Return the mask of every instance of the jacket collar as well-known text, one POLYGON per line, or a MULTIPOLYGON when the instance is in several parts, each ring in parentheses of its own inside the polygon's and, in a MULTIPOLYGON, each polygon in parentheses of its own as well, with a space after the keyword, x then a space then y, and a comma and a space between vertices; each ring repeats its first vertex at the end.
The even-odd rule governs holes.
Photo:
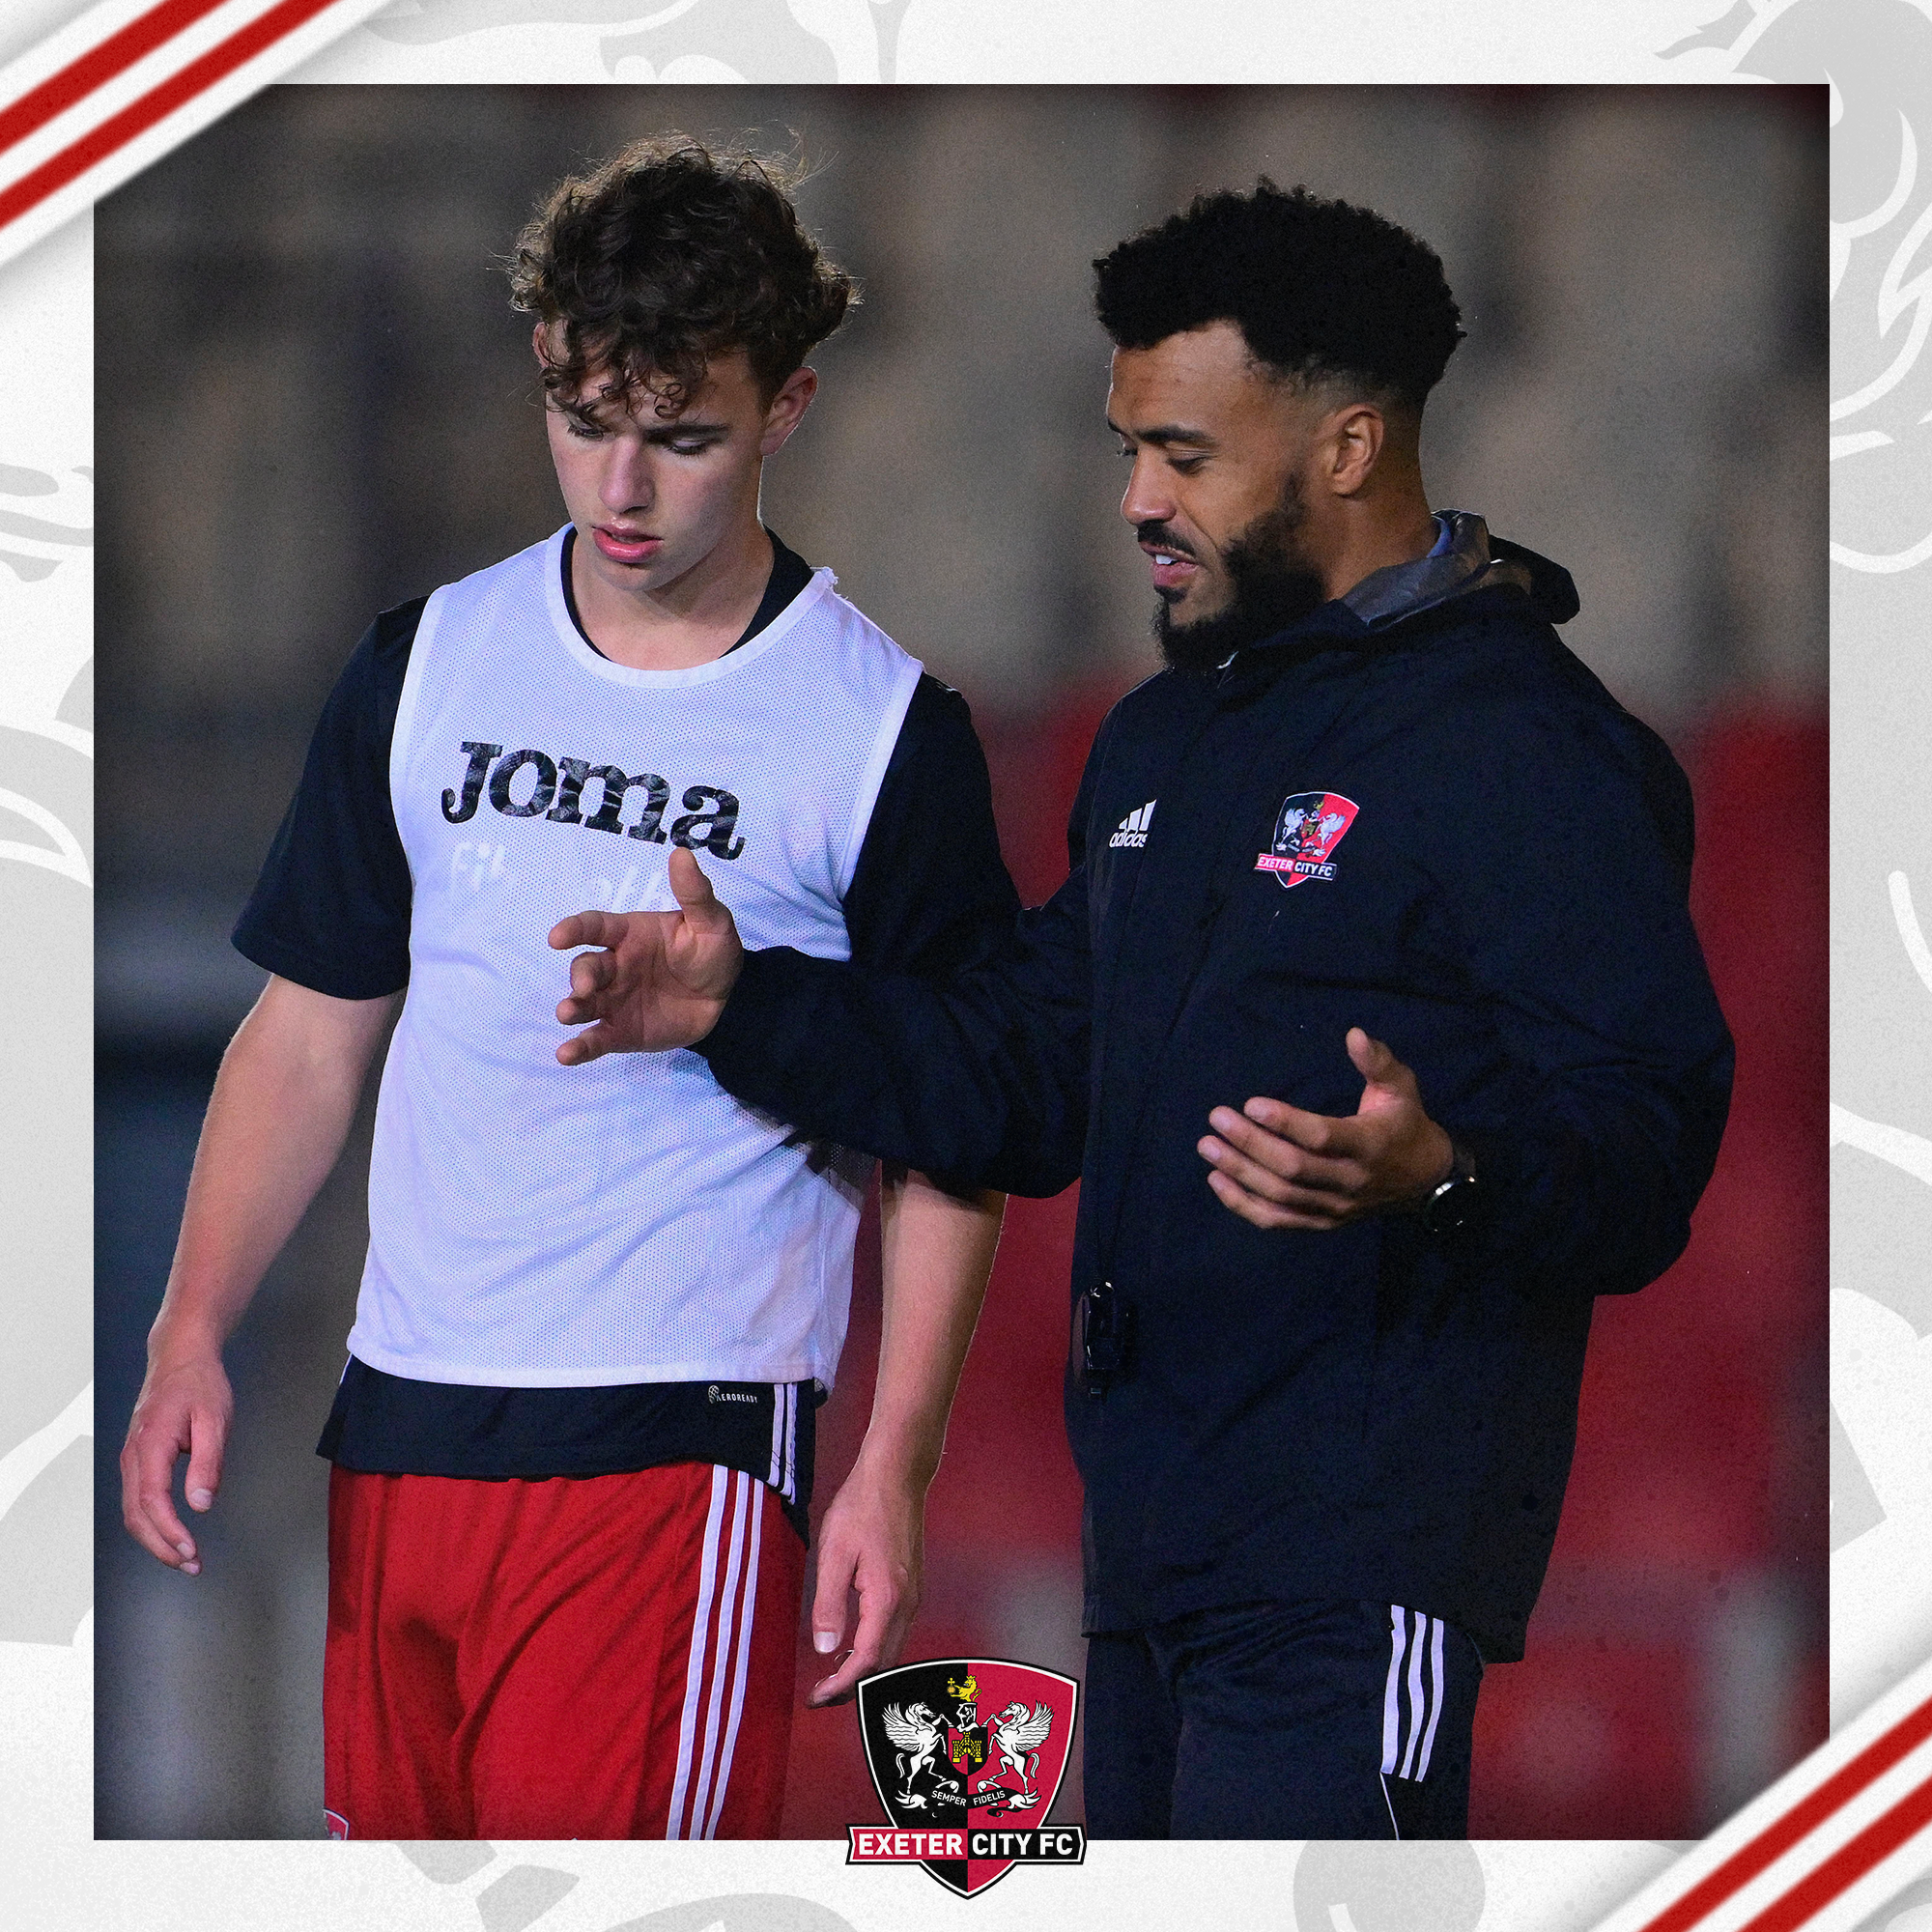
MULTIPOLYGON (((1522 547, 1492 536, 1482 516, 1451 509, 1440 513, 1449 525, 1450 543, 1438 553, 1373 572, 1341 597, 1323 604, 1299 622, 1250 648, 1256 658, 1286 650, 1298 658, 1336 645, 1362 644, 1424 613, 1482 593, 1501 593, 1500 601, 1525 600, 1535 616, 1552 624, 1567 622, 1580 608, 1573 580, 1564 568, 1522 547)), ((1499 599, 1483 596, 1485 606, 1499 599)))
POLYGON ((1371 631, 1378 631, 1480 588, 1509 586, 1527 593, 1531 587, 1530 574, 1521 564, 1493 555, 1485 520, 1473 514, 1453 510, 1441 513, 1449 527, 1449 544, 1438 553, 1372 572, 1340 598, 1371 631))

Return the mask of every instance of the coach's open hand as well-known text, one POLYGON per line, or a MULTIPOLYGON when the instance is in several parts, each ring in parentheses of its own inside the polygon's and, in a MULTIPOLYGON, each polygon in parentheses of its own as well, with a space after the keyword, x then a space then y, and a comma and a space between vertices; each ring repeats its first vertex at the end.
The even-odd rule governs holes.
POLYGON ((559 923, 549 935, 549 946, 561 952, 585 945, 605 950, 579 954, 570 964, 572 994, 555 1009, 558 1021, 569 1026, 595 1022, 558 1046, 555 1058, 565 1065, 579 1065, 614 1051, 662 1051, 694 1044, 712 1031, 741 970, 744 952, 731 913, 718 901, 692 852, 680 846, 668 855, 668 876, 678 912, 581 913, 559 923))
POLYGON ((1239 1113, 1229 1107, 1215 1108, 1208 1118, 1214 1133, 1198 1142, 1198 1151, 1211 1165, 1208 1182, 1224 1206, 1258 1227, 1333 1230, 1369 1213, 1417 1205, 1449 1174, 1455 1156, 1448 1133, 1426 1115, 1413 1072, 1385 1046, 1355 1027, 1347 1034, 1347 1052, 1366 1083, 1357 1113, 1346 1118, 1321 1116, 1270 1098, 1250 1098, 1239 1113))

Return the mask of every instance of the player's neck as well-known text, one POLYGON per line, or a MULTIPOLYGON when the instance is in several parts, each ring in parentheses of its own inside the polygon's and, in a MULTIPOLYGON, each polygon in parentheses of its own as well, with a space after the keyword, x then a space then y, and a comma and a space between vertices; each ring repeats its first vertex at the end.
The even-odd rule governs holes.
POLYGON ((607 567, 580 532, 570 554, 571 587, 581 623, 597 649, 611 661, 636 669, 683 669, 714 661, 735 645, 758 610, 774 564, 774 548, 754 510, 697 563, 668 583, 651 586, 627 582, 617 567, 607 567))

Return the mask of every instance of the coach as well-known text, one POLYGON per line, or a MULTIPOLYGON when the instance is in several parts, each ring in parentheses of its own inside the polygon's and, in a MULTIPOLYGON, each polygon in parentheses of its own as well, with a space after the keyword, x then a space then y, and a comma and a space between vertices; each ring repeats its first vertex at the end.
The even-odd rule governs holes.
POLYGON ((1096 1836, 1464 1835, 1470 1729, 1483 1662, 1519 1659, 1566 1485, 1593 1295, 1640 1289, 1681 1253, 1723 1127, 1733 1057, 1687 911, 1692 824, 1688 783, 1661 741, 1616 704, 1551 629, 1578 608, 1568 575, 1459 512, 1431 513, 1417 460, 1422 406, 1463 331, 1436 256, 1378 214, 1262 182, 1252 194, 1208 196, 1098 262, 1098 314, 1115 345, 1107 420, 1132 469, 1122 510, 1149 557, 1167 668, 1125 696, 1100 727, 1070 820, 1070 878, 995 961, 941 984, 866 973, 779 948, 747 955, 688 854, 672 869, 683 913, 567 920, 552 944, 607 948, 573 960, 562 1060, 695 1043, 728 1091, 804 1129, 957 1179, 1040 1195, 1081 1179, 1065 1418, 1085 1488, 1086 1803, 1096 1836))

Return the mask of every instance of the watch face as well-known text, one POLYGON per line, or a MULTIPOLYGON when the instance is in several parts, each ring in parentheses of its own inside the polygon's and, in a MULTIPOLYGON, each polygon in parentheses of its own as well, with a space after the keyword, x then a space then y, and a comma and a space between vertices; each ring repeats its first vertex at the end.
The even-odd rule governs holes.
POLYGON ((1472 1178, 1457 1175, 1440 1183, 1424 1209, 1424 1221, 1430 1235, 1446 1235, 1459 1232, 1469 1224, 1475 1206, 1476 1183, 1472 1178))

